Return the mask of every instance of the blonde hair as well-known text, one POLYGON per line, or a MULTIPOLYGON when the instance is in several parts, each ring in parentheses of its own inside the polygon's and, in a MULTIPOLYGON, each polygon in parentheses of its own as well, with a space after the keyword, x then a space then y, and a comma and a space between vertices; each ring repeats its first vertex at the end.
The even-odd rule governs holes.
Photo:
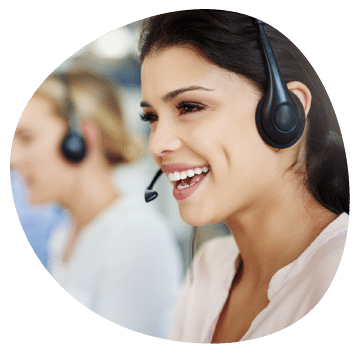
POLYGON ((65 119, 69 126, 66 102, 65 98, 69 90, 71 100, 74 106, 77 115, 81 121, 92 121, 97 124, 101 132, 101 147, 109 165, 114 166, 120 164, 134 162, 140 155, 142 150, 137 138, 132 137, 126 127, 121 105, 118 95, 118 89, 107 79, 88 71, 72 71, 65 74, 67 79, 67 83, 58 75, 52 73, 34 93, 49 99, 54 103, 55 109, 57 114, 65 119))

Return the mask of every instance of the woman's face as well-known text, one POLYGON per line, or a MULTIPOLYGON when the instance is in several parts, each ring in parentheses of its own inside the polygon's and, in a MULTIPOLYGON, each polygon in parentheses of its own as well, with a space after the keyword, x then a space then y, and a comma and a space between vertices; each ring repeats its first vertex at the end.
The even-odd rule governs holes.
POLYGON ((214 65, 188 48, 172 47, 148 55, 142 65, 142 82, 143 100, 141 104, 144 112, 143 119, 151 120, 150 151, 154 159, 170 180, 181 179, 176 181, 171 181, 174 187, 174 195, 178 203, 181 216, 186 223, 193 225, 201 225, 226 221, 236 213, 249 210, 268 201, 279 186, 280 178, 286 167, 280 161, 276 150, 266 145, 259 135, 256 127, 255 118, 256 107, 261 95, 254 85, 243 77, 214 65), (206 168, 201 173, 195 168, 206 168))
POLYGON ((65 122, 55 112, 53 103, 49 100, 39 95, 34 95, 26 107, 19 121, 14 137, 11 155, 11 166, 20 173, 25 182, 29 196, 30 202, 34 204, 40 204, 50 202, 61 202, 67 193, 72 183, 73 175, 73 168, 62 158, 60 150, 60 145, 67 129, 65 122))

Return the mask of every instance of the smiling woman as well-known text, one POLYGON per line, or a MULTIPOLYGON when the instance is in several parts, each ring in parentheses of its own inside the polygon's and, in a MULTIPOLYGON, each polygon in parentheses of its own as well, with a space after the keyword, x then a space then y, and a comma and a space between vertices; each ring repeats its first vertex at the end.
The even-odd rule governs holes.
POLYGON ((256 338, 278 331, 299 320, 317 304, 328 288, 335 274, 345 242, 349 208, 349 191, 346 158, 337 121, 327 94, 313 69, 301 52, 286 38, 276 30, 245 15, 217 10, 192 10, 159 15, 145 20, 142 30, 141 43, 143 110, 142 119, 151 124, 150 151, 156 163, 171 182, 181 216, 186 223, 196 226, 226 222, 232 233, 231 237, 210 241, 199 251, 187 276, 176 311, 175 323, 170 339, 193 342, 232 342, 256 338), (271 86, 274 79, 277 83, 285 81, 280 97, 285 103, 273 128, 263 126, 267 133, 278 129, 283 134, 293 130, 296 123, 289 118, 293 109, 301 123, 296 135, 286 142, 276 137, 274 141, 265 135, 258 120, 260 110, 262 119, 270 107, 257 109, 259 102, 267 102, 269 95, 278 95, 280 86, 271 86), (264 26, 277 60, 265 63, 266 53, 264 26), (277 63, 283 78, 276 71, 277 63), (274 69, 276 76, 269 74, 274 69))
MULTIPOLYGON (((290 165, 294 156, 285 151, 277 154, 274 149, 268 149, 255 128, 255 121, 249 118, 255 116, 255 108, 262 95, 251 82, 241 76, 227 71, 208 61, 189 48, 174 47, 158 53, 149 55, 143 62, 142 69, 143 96, 149 104, 149 108, 145 107, 145 115, 151 118, 150 150, 154 158, 163 171, 171 172, 170 163, 188 163, 191 170, 202 165, 210 169, 209 179, 203 179, 195 193, 187 200, 179 199, 180 213, 185 222, 194 225, 203 225, 227 220, 231 211, 237 211, 244 208, 246 201, 254 203, 262 198, 261 192, 276 188, 280 181, 280 173, 290 165), (153 81, 154 65, 159 68, 157 77, 153 81), (278 158, 286 152, 288 160, 282 159, 283 167, 278 158), (158 100, 150 99, 160 89, 161 94, 157 93, 158 100), (170 90, 173 85, 178 89, 170 90), (216 203, 219 207, 217 212, 215 208, 216 203), (172 127, 167 131, 166 126, 172 127)), ((179 185, 174 183, 176 192, 179 185)), ((183 167, 180 171, 187 170, 183 167)))

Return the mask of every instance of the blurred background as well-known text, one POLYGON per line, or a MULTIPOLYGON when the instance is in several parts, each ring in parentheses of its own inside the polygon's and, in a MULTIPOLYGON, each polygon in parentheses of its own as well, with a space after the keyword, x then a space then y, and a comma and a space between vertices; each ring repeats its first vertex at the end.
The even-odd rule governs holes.
MULTIPOLYGON (((64 72, 72 68, 87 69, 108 78, 119 86, 118 94, 121 100, 130 133, 142 138, 146 144, 144 156, 138 164, 142 172, 142 180, 136 185, 140 188, 143 180, 148 185, 158 169, 157 165, 150 156, 148 149, 148 140, 151 127, 140 119, 141 110, 140 63, 138 57, 138 43, 141 21, 137 21, 108 33, 97 39, 80 49, 54 70, 64 72)), ((184 274, 191 263, 192 256, 204 242, 216 236, 224 236, 229 234, 229 228, 223 223, 200 227, 192 227, 183 222, 179 214, 178 206, 172 194, 172 186, 165 177, 161 177, 154 187, 160 196, 151 203, 169 223, 178 241, 183 263, 184 274)), ((11 177, 14 199, 21 224, 32 247, 43 265, 47 268, 47 254, 46 245, 49 235, 60 221, 65 213, 59 206, 53 206, 33 207, 28 205, 26 199, 26 191, 13 172, 11 177)), ((144 189, 142 189, 142 200, 144 197, 144 189)))

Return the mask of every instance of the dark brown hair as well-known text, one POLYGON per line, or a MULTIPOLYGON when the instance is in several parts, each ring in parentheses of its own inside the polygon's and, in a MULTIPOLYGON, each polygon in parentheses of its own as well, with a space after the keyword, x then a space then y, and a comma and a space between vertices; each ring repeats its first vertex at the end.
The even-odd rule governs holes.
MULTIPOLYGON (((187 10, 158 15, 144 20, 142 26, 140 41, 140 58, 142 62, 148 54, 173 46, 185 46, 193 49, 208 60, 223 68, 242 75, 249 79, 265 94, 268 80, 257 30, 251 17, 233 12, 218 10, 187 10)), ((295 45, 273 27, 266 24, 265 28, 285 82, 300 81, 308 87, 312 95, 312 103, 308 118, 306 138, 306 183, 310 191, 322 205, 337 214, 344 212, 349 213, 349 187, 348 172, 345 152, 340 130, 332 104, 318 76, 308 61, 295 45)))

